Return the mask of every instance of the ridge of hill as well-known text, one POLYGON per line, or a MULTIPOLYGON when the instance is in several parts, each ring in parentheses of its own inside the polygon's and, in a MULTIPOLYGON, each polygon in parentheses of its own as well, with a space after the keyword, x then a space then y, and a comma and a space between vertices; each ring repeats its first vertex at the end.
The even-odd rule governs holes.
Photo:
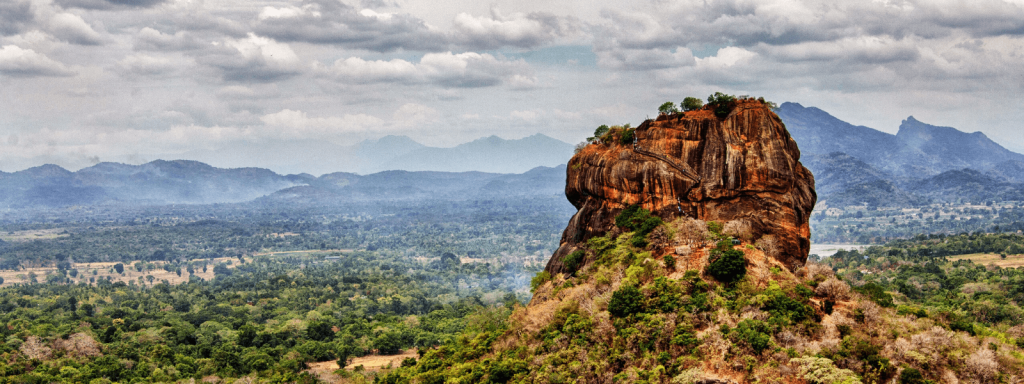
POLYGON ((367 140, 348 146, 313 140, 284 140, 272 143, 249 143, 216 150, 196 151, 174 156, 195 159, 225 167, 239 167, 254 166, 272 169, 282 173, 299 173, 324 174, 338 172, 358 173, 363 175, 392 170, 454 172, 522 173, 540 166, 553 167, 566 162, 572 155, 573 145, 552 138, 539 133, 519 139, 505 139, 495 136, 489 136, 448 148, 426 146, 406 136, 391 135, 367 140))
POLYGON ((245 202, 256 199, 260 202, 301 202, 321 204, 344 201, 369 201, 421 199, 452 200, 509 196, 551 196, 561 194, 563 187, 560 181, 565 172, 565 166, 537 167, 523 174, 388 171, 363 176, 351 173, 332 173, 317 177, 308 174, 280 175, 264 168, 243 168, 229 169, 217 168, 201 162, 185 160, 158 160, 141 165, 131 165, 116 163, 102 163, 73 172, 54 165, 45 165, 11 173, 0 173, 0 208, 17 209, 119 204, 126 205, 203 204, 245 202))

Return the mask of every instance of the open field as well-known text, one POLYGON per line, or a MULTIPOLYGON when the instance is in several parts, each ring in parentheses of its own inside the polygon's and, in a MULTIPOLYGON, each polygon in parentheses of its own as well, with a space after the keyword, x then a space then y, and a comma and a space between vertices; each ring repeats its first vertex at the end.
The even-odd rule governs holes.
MULTIPOLYGON (((366 370, 373 371, 379 370, 389 365, 396 367, 400 365, 405 358, 419 358, 416 349, 408 349, 399 354, 393 355, 370 355, 351 359, 349 364, 344 369, 351 370, 360 365, 366 370)), ((334 367, 338 366, 335 360, 334 367)))
MULTIPOLYGON (((124 274, 118 274, 114 269, 115 262, 74 263, 72 268, 79 271, 78 276, 72 279, 76 282, 82 281, 89 282, 89 278, 104 279, 108 277, 114 282, 121 281, 127 283, 132 280, 139 284, 138 278, 142 277, 149 284, 148 276, 153 276, 153 283, 158 283, 165 279, 171 284, 180 284, 189 281, 189 274, 183 269, 182 275, 178 276, 176 272, 169 272, 162 269, 165 262, 161 261, 149 262, 157 268, 150 270, 137 271, 133 264, 137 261, 121 262, 124 266, 124 274)), ((47 274, 58 273, 56 267, 41 267, 37 268, 27 268, 20 270, 0 270, 0 275, 3 279, 1 286, 8 286, 18 283, 26 283, 31 280, 29 274, 34 272, 38 282, 45 282, 47 274)), ((352 252, 352 249, 330 249, 328 250, 304 250, 296 251, 262 252, 253 256, 312 256, 352 252)), ((234 268, 237 258, 229 257, 222 258, 193 260, 192 263, 207 262, 207 271, 203 272, 200 266, 195 267, 195 276, 208 280, 214 278, 213 266, 230 261, 229 268, 234 268)), ((246 262, 251 262, 253 257, 245 257, 246 262)), ((21 234, 21 236, 35 236, 35 232, 31 234, 21 234)), ((59 236, 54 233, 45 236, 59 236)))
POLYGON ((1001 259, 999 254, 972 254, 952 256, 947 258, 952 261, 961 260, 970 260, 976 264, 989 265, 995 265, 1004 268, 1009 268, 1024 267, 1024 255, 1007 255, 1006 259, 1001 259))
MULTIPOLYGON (((113 269, 116 262, 74 263, 71 268, 78 270, 78 277, 71 278, 77 283, 81 281, 89 282, 90 278, 103 279, 109 277, 113 282, 122 281, 126 283, 133 281, 139 283, 138 277, 142 277, 148 285, 149 283, 147 276, 154 276, 153 284, 166 279, 170 284, 179 284, 189 281, 189 273, 183 270, 180 277, 176 272, 171 272, 161 269, 165 262, 161 261, 149 262, 155 265, 157 269, 138 271, 133 266, 134 262, 124 262, 124 274, 118 274, 113 269)), ((0 286, 8 286, 18 283, 27 283, 31 280, 29 274, 34 273, 39 282, 45 282, 47 274, 58 273, 56 267, 42 267, 38 268, 27 268, 20 270, 0 270, 0 276, 4 281, 0 286)), ((195 267, 195 275, 206 280, 214 278, 213 266, 220 263, 233 262, 227 267, 231 268, 239 261, 235 258, 225 257, 221 258, 197 260, 208 262, 207 272, 203 272, 201 267, 195 267)))
POLYGON ((295 255, 307 255, 305 256, 321 253, 327 254, 330 253, 349 253, 354 251, 354 249, 325 249, 323 250, 304 250, 290 251, 268 252, 260 252, 255 254, 255 256, 272 256, 295 255))
POLYGON ((20 231, 0 232, 0 240, 14 242, 52 239, 69 236, 64 229, 58 228, 53 229, 31 230, 20 231))

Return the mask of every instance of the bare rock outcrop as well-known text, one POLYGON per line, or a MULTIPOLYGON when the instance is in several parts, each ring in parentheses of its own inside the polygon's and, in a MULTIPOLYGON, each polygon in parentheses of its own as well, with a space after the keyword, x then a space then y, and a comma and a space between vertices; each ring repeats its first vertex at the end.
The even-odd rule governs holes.
POLYGON ((744 230, 745 241, 752 243, 770 234, 776 248, 774 258, 791 268, 802 266, 806 260, 810 245, 809 217, 816 200, 813 175, 799 162, 800 151, 779 117, 765 104, 756 100, 737 100, 726 117, 717 117, 711 108, 660 116, 655 120, 647 120, 634 131, 635 141, 592 144, 581 149, 567 164, 566 196, 578 210, 563 233, 560 246, 545 269, 552 273, 563 272, 562 259, 592 237, 603 235, 614 226, 614 217, 628 205, 637 204, 668 220, 684 216, 706 221, 717 221, 744 230))

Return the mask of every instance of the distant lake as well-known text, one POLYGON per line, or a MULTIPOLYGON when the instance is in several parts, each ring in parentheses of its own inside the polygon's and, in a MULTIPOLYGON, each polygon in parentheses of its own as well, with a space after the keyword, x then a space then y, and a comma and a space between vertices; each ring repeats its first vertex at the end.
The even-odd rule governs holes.
POLYGON ((849 251, 854 249, 862 251, 871 245, 861 245, 839 244, 812 244, 810 250, 809 254, 816 254, 822 257, 827 257, 833 255, 840 249, 849 251))

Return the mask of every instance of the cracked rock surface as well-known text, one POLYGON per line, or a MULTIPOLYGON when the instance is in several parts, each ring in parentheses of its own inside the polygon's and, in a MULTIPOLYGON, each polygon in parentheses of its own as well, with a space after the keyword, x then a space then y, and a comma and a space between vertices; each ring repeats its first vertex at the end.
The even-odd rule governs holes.
POLYGON ((719 119, 708 109, 659 116, 656 120, 647 120, 635 130, 636 141, 631 144, 592 144, 585 147, 568 162, 567 170, 566 197, 578 210, 563 233, 560 246, 546 266, 546 270, 552 273, 563 272, 562 258, 581 246, 591 237, 604 235, 614 224, 614 217, 629 205, 638 204, 668 221, 681 216, 724 223, 737 221, 750 230, 744 240, 752 243, 769 234, 775 238, 778 250, 773 257, 791 268, 802 266, 806 260, 810 246, 809 217, 816 201, 813 176, 800 162, 800 151, 779 117, 763 103, 755 100, 736 101, 728 116, 719 119))

